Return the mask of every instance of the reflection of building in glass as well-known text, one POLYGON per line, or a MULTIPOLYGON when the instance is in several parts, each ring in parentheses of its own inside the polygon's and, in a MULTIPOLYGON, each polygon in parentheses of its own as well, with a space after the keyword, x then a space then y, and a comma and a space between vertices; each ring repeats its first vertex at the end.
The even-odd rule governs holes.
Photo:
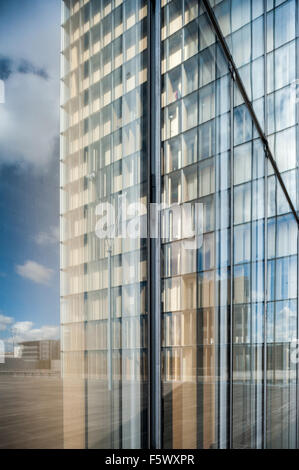
POLYGON ((38 340, 36 341, 26 341, 18 343, 18 345, 15 349, 15 356, 23 359, 27 361, 39 361, 60 360, 60 340, 38 340))
POLYGON ((62 165, 62 289, 63 367, 64 377, 75 380, 85 376, 85 382, 65 383, 65 446, 114 447, 138 447, 146 445, 146 377, 147 363, 146 342, 147 320, 145 300, 146 292, 146 243, 135 240, 120 239, 112 241, 97 238, 95 234, 96 206, 101 202, 110 202, 117 207, 118 197, 124 191, 130 202, 146 201, 146 122, 143 117, 145 112, 147 70, 146 55, 147 40, 146 33, 146 0, 136 2, 119 1, 113 6, 111 2, 94 1, 84 2, 64 2, 63 39, 62 165), (72 420, 77 413, 78 431, 74 440, 72 420), (111 266, 107 261, 111 252, 111 266))
POLYGON ((131 448, 153 445, 169 448, 299 447, 297 426, 298 366, 292 359, 292 340, 298 337, 298 226, 292 206, 297 206, 297 152, 296 103, 293 84, 298 75, 298 47, 297 0, 264 2, 252 0, 197 1, 193 0, 150 1, 144 0, 63 0, 62 28, 61 231, 62 237, 61 316, 63 343, 65 446, 131 448), (185 249, 182 223, 175 231, 174 210, 162 214, 162 239, 100 239, 95 236, 96 207, 101 201, 117 205, 119 195, 125 193, 129 202, 162 202, 168 204, 200 203, 203 210, 202 233, 193 249, 185 249), (244 100, 233 68, 221 45, 222 39, 227 43, 244 85, 249 101, 244 100), (212 26, 213 11, 221 31, 212 26), (256 116, 265 135, 259 135, 256 116), (275 160, 272 165, 266 137, 275 160), (161 347, 157 358, 154 345, 161 347), (249 113, 251 102, 255 116, 249 113))

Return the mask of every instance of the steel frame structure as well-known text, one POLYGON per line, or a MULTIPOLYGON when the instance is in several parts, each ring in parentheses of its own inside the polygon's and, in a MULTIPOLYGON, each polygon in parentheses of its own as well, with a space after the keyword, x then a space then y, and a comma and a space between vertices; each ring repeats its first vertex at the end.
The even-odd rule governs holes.
MULTIPOLYGON (((268 166, 269 161, 299 228, 299 217, 287 190, 278 168, 267 138, 266 97, 264 107, 265 127, 263 131, 255 112, 226 41, 224 37, 209 0, 198 0, 204 7, 227 62, 231 76, 230 106, 231 120, 230 142, 231 150, 231 201, 230 224, 231 228, 230 253, 231 259, 230 272, 231 280, 233 279, 233 267, 234 245, 233 241, 234 219, 233 209, 234 205, 233 176, 234 161, 233 157, 234 141, 233 129, 234 93, 235 85, 241 94, 254 126, 263 144, 264 150, 265 189, 264 200, 265 227, 264 246, 265 253, 264 266, 264 333, 263 356, 263 398, 262 447, 266 449, 267 433, 266 419, 267 403, 267 267, 268 262, 267 255, 268 248, 267 242, 268 166)), ((149 346, 149 399, 148 420, 149 448, 158 449, 162 447, 162 408, 161 375, 161 286, 160 278, 161 268, 161 242, 159 237, 155 239, 150 239, 150 214, 148 214, 148 276, 149 346)), ((148 203, 156 203, 161 201, 161 70, 161 0, 148 0, 148 136, 148 203)), ((229 343, 229 420, 227 444, 229 448, 233 447, 232 433, 233 387, 233 282, 231 281, 230 288, 229 343)), ((266 92, 267 66, 264 70, 265 77, 264 84, 266 92)), ((264 0, 264 17, 266 22, 266 0, 264 0)), ((297 314, 298 332, 299 330, 299 319, 297 314)), ((264 52, 264 62, 268 61, 264 52)), ((299 418, 297 418, 297 427, 299 427, 299 418)), ((297 381, 299 374, 297 365, 297 381)), ((296 394, 299 398, 298 386, 296 394)), ((267 40, 265 27, 265 41, 267 40)))

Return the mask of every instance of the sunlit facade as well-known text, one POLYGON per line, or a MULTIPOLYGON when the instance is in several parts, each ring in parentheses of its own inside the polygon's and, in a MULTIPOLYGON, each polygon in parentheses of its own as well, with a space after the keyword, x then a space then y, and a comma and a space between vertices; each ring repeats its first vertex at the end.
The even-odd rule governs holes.
POLYGON ((121 192, 125 191, 130 200, 137 201, 146 198, 145 172, 146 150, 144 107, 146 92, 147 69, 146 2, 114 2, 88 1, 82 2, 76 1, 63 3, 64 24, 63 45, 62 162, 61 166, 62 190, 62 270, 61 281, 62 297, 63 373, 65 378, 72 377, 76 384, 65 382, 64 393, 65 434, 66 446, 92 447, 141 447, 145 445, 146 421, 147 320, 146 307, 146 240, 98 239, 95 233, 96 207, 99 202, 115 202, 121 192), (111 270, 108 265, 108 250, 111 250, 111 270), (73 418, 77 433, 74 441, 73 418), (111 321, 111 340, 108 332, 111 321), (109 319, 109 308, 113 318, 109 319))
POLYGON ((167 0, 63 0, 62 5, 61 181, 61 309, 65 447, 90 448, 298 448, 298 367, 295 341, 299 335, 298 308, 297 130, 298 114, 298 1, 225 0, 221 1, 167 0), (136 238, 97 237, 96 226, 100 216, 99 204, 109 202, 115 207, 117 217, 123 194, 130 204, 160 202, 172 207, 201 206, 200 235, 195 235, 193 248, 186 249, 183 223, 176 223, 174 210, 162 211, 160 224, 161 238, 151 239, 148 225, 148 236, 136 238), (233 65, 235 64, 249 100, 245 101, 233 65), (228 45, 234 64, 225 52, 222 41, 228 45))

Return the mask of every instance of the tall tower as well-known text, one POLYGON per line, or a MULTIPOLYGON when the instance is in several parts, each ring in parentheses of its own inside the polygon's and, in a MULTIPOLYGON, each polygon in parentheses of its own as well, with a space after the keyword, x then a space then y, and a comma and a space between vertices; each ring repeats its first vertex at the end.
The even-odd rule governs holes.
POLYGON ((292 340, 298 337, 298 242, 297 189, 298 101, 297 97, 298 59, 298 0, 275 1, 245 0, 63 0, 62 7, 61 180, 61 309, 65 447, 138 448, 142 447, 187 448, 298 448, 298 364, 293 359, 292 340), (164 203, 155 239, 149 223, 143 236, 117 236, 113 229, 123 229, 123 211, 131 204, 130 218, 142 206, 143 220, 152 221, 147 210, 150 203, 164 203), (189 206, 190 222, 195 229, 194 244, 186 248, 184 219, 177 216, 189 206), (106 235, 100 235, 99 222, 106 235))
POLYGON ((129 203, 146 202, 146 165, 147 159, 145 119, 147 99, 147 1, 128 1, 72 0, 63 2, 62 38, 61 175, 61 308, 64 391, 65 445, 78 447, 140 447, 145 445, 147 411, 146 388, 147 354, 146 263, 146 240, 122 238, 100 238, 95 234, 96 212, 109 203, 114 207, 117 220, 120 195, 124 195, 129 203))

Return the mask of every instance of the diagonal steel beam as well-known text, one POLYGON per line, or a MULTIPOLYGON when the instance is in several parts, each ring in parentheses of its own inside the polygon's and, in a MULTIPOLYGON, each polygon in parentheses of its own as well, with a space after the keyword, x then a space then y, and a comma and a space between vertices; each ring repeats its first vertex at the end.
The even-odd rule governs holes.
POLYGON ((267 137, 265 135, 250 101, 245 88, 226 41, 223 35, 217 19, 211 6, 209 0, 202 0, 203 3, 210 21, 214 29, 215 33, 224 53, 229 65, 230 72, 235 83, 236 83, 241 94, 259 135, 263 143, 266 156, 270 161, 276 176, 287 200, 291 210, 296 220, 299 229, 299 219, 296 211, 285 185, 270 148, 267 137))

